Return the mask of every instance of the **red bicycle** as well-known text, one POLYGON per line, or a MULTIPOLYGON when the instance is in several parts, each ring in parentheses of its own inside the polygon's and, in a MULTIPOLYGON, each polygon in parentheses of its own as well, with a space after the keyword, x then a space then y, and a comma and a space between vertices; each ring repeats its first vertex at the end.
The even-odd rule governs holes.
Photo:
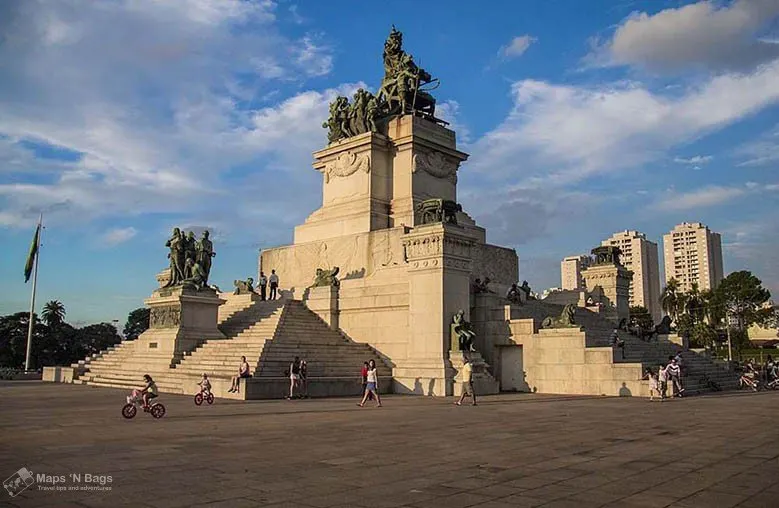
POLYGON ((209 405, 213 404, 215 398, 212 392, 208 391, 209 392, 203 392, 201 391, 194 396, 194 401, 197 406, 199 406, 203 403, 204 399, 209 405))

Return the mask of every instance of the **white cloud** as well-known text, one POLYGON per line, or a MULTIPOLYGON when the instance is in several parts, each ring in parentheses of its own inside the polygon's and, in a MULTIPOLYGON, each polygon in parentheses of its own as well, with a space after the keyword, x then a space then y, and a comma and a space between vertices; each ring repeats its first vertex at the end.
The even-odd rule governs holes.
POLYGON ((471 139, 471 134, 469 129, 466 124, 462 123, 460 116, 460 106, 458 102, 453 100, 447 100, 436 104, 436 112, 435 116, 448 123, 447 128, 455 131, 458 144, 463 145, 470 143, 471 139))
POLYGON ((705 156, 697 155, 689 158, 675 157, 673 160, 675 163, 687 165, 692 165, 696 166, 696 169, 700 169, 698 165, 702 164, 706 164, 712 161, 714 157, 707 155, 705 156))
POLYGON ((124 228, 115 228, 108 231, 102 236, 102 242, 105 246, 110 247, 116 246, 129 240, 136 236, 137 230, 132 227, 128 227, 124 228))
POLYGON ((502 47, 499 51, 499 56, 506 58, 515 58, 523 55, 531 45, 537 41, 537 38, 526 34, 524 35, 514 37, 508 45, 502 47))
POLYGON ((719 205, 726 202, 745 195, 748 191, 754 188, 746 185, 746 189, 738 187, 708 186, 685 193, 670 193, 655 205, 659 210, 666 211, 676 211, 689 210, 719 205))
POLYGON ((702 1, 676 8, 669 8, 652 15, 642 12, 634 12, 618 26, 611 40, 596 48, 590 59, 597 63, 608 65, 633 65, 655 70, 687 70, 691 65, 716 70, 743 70, 779 58, 779 46, 760 37, 763 29, 779 16, 779 3, 775 0, 736 0, 724 6, 720 2, 702 1))
POLYGON ((744 144, 736 150, 736 156, 745 159, 737 165, 740 167, 752 167, 765 166, 771 164, 779 163, 779 124, 770 131, 764 134, 757 139, 744 144))
MULTIPOLYGON (((223 206, 234 187, 251 188, 270 171, 301 164, 303 173, 310 162, 310 152, 325 143, 325 133, 319 124, 327 115, 327 102, 337 93, 352 90, 350 86, 319 92, 300 92, 271 108, 258 109, 256 105, 286 82, 299 90, 305 77, 325 74, 333 67, 329 48, 312 35, 295 40, 280 34, 274 23, 274 3, 269 1, 215 0, 143 1, 127 0, 106 3, 84 2, 16 2, 7 7, 2 21, 4 41, 0 48, 0 110, 0 161, 8 161, 1 171, 42 175, 46 178, 4 180, 0 186, 0 226, 24 225, 41 210, 51 211, 51 219, 75 224, 95 218, 150 212, 198 213, 223 206), (71 163, 37 158, 23 143, 29 141, 62 147, 82 157, 71 163), (254 171, 236 180, 234 168, 251 163, 254 171)), ((268 200, 276 205, 274 217, 288 209, 274 197, 268 200)))
POLYGON ((613 172, 641 165, 664 157, 669 149, 734 123, 747 116, 779 102, 779 60, 758 68, 750 74, 727 74, 714 77, 699 85, 689 87, 680 92, 654 92, 637 82, 619 82, 597 87, 580 87, 529 80, 517 82, 511 87, 515 105, 507 119, 472 145, 473 162, 471 167, 493 178, 522 174, 526 180, 540 179, 546 184, 566 185, 593 174, 613 172))

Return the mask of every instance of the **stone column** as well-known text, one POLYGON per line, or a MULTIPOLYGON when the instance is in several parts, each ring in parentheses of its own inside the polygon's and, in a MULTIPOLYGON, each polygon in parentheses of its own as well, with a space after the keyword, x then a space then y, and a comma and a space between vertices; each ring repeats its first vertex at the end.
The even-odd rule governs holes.
POLYGON ((465 311, 465 317, 469 320, 469 299, 472 241, 459 226, 441 223, 417 227, 403 239, 409 274, 409 339, 406 359, 398 360, 393 372, 396 393, 412 393, 441 396, 452 394, 455 373, 449 361, 450 337, 450 324, 455 313, 461 309, 465 311))
POLYGON ((390 214, 390 226, 394 227, 402 225, 411 226, 415 225, 415 206, 424 199, 435 198, 456 201, 457 172, 461 162, 467 159, 468 155, 456 149, 456 139, 454 131, 428 120, 411 115, 404 115, 390 121, 388 127, 388 135, 395 148, 392 161, 392 196, 390 214))
POLYGON ((591 293, 597 287, 601 288, 606 299, 604 312, 604 316, 616 325, 623 319, 629 318, 629 288, 633 272, 620 265, 614 264, 592 265, 582 272, 587 290, 591 293))
POLYGON ((336 286, 324 286, 320 287, 313 287, 308 289, 308 293, 305 299, 305 303, 307 307, 329 325, 331 329, 338 330, 339 326, 338 319, 339 313, 338 304, 339 288, 336 286))
POLYGON ((382 134, 368 132, 330 144, 324 149, 314 153, 314 168, 323 175, 322 207, 312 213, 303 224, 296 227, 294 233, 294 243, 298 244, 387 228, 390 224, 389 212, 392 193, 392 172, 389 140, 382 134))

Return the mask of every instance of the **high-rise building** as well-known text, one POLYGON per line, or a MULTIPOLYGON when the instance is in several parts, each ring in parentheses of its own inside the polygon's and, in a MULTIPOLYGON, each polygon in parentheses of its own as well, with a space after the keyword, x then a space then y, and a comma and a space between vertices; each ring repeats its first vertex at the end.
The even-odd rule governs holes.
POLYGON ((590 266, 591 262, 591 257, 586 255, 579 255, 566 257, 561 263, 561 288, 564 290, 578 290, 586 288, 582 274, 583 270, 590 266))
POLYGON ((629 306, 642 306, 648 309, 653 318, 657 322, 662 318, 662 312, 660 302, 660 279, 658 249, 657 244, 647 239, 646 235, 637 231, 626 230, 616 233, 601 243, 605 246, 616 246, 621 250, 620 263, 633 272, 632 280, 629 289, 629 306))
POLYGON ((723 268, 723 261, 720 234, 710 231, 708 227, 700 223, 685 223, 676 226, 672 231, 663 236, 665 272, 666 282, 673 278, 677 280, 682 291, 689 291, 696 282, 700 291, 714 289, 724 277, 723 268))

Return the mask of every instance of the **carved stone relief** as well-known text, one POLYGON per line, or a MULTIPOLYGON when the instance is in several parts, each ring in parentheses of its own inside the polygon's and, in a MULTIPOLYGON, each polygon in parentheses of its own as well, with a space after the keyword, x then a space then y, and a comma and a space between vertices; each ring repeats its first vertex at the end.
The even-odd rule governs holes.
POLYGON ((150 312, 150 328, 168 328, 180 326, 180 308, 176 306, 167 306, 165 307, 160 307, 152 308, 150 312))
POLYGON ((345 151, 337 156, 335 159, 326 163, 324 168, 320 171, 324 173, 325 179, 325 183, 329 183, 331 176, 346 177, 351 175, 358 171, 363 171, 367 174, 370 170, 370 156, 366 153, 358 155, 350 151, 345 151))
POLYGON ((456 184, 457 182, 457 171, 459 164, 459 160, 436 151, 426 151, 414 154, 412 170, 415 173, 420 170, 426 172, 434 177, 447 179, 456 184))

